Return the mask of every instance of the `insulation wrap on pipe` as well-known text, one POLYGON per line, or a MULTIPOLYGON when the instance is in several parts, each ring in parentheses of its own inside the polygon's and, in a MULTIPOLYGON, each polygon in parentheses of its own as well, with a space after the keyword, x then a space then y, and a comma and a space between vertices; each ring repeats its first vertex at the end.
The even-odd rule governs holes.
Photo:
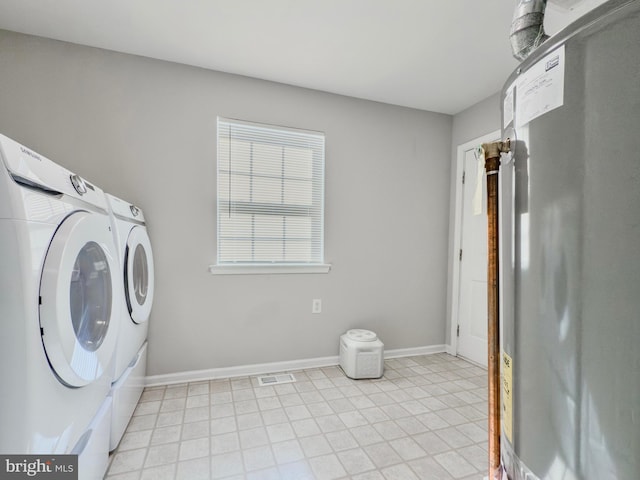
POLYGON ((519 0, 515 10, 510 33, 510 39, 512 48, 512 52, 515 58, 521 61, 525 60, 530 54, 534 50, 546 40, 549 36, 545 34, 543 26, 544 17, 547 1, 545 0, 519 0))

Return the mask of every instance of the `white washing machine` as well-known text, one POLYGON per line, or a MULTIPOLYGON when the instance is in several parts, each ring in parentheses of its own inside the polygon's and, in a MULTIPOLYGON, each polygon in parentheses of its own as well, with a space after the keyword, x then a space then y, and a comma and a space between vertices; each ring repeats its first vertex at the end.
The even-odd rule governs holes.
POLYGON ((42 156, 0 134, 0 452, 7 454, 79 454, 80 478, 102 478, 108 457, 108 435, 104 434, 104 422, 110 422, 110 388, 117 333, 114 308, 116 297, 117 261, 106 200, 102 190, 42 156), (86 455, 103 460, 86 463, 86 455))
POLYGON ((115 241, 118 250, 120 287, 122 300, 117 308, 120 322, 115 358, 114 381, 112 388, 113 410, 110 446, 112 450, 116 448, 132 415, 143 390, 146 370, 147 333, 154 292, 154 266, 151 246, 142 210, 136 206, 107 193, 107 198, 115 241))

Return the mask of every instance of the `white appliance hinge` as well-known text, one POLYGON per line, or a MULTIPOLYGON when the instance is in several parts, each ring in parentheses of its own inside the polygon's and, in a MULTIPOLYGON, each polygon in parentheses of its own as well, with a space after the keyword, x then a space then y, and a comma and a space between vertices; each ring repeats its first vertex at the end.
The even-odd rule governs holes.
POLYGON ((462 259, 463 254, 463 250, 461 248, 459 251, 459 261, 463 260, 462 259))
POLYGON ((465 181, 466 171, 463 171, 462 180, 462 184, 465 184, 465 181))
POLYGON ((460 335, 460 327, 461 326, 457 325, 457 332, 456 334, 458 338, 460 335))

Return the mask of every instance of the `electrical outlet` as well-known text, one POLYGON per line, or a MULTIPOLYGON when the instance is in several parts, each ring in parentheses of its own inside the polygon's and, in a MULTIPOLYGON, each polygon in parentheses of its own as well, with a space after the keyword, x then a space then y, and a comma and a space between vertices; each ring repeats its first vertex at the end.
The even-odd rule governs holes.
POLYGON ((313 299, 312 304, 312 312, 313 314, 317 314, 321 313, 322 309, 322 303, 321 299, 313 299))

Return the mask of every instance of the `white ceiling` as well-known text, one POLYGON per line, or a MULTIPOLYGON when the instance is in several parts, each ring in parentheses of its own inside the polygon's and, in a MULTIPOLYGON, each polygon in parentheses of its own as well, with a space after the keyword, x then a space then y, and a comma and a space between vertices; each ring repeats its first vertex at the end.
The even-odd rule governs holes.
MULTIPOLYGON (((0 28, 96 47, 160 59, 376 101, 450 114, 454 114, 498 91, 517 64, 511 55, 508 35, 516 0, 122 0, 0 0, 0 28)), ((546 30, 553 33, 601 0, 584 0, 572 11, 551 5, 547 8, 546 30)))

